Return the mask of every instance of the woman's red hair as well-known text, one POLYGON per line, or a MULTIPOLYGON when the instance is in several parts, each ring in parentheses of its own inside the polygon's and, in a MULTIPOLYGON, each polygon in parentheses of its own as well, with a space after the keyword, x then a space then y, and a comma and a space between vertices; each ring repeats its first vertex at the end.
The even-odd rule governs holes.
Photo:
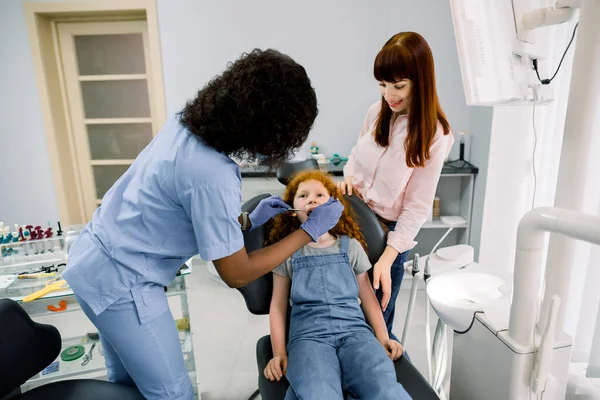
MULTIPOLYGON (((303 182, 311 180, 320 181, 324 185, 330 196, 336 198, 344 205, 344 209, 338 223, 329 233, 337 236, 346 235, 359 241, 365 250, 367 250, 367 246, 361 231, 356 221, 352 207, 347 202, 340 191, 330 177, 326 174, 320 171, 307 171, 298 173, 287 185, 283 200, 289 205, 293 207, 293 202, 299 186, 303 182)), ((275 216, 273 223, 273 227, 270 232, 266 245, 276 243, 298 229, 300 225, 299 219, 291 213, 285 213, 275 216)))
MULTIPOLYGON (((425 39, 420 34, 413 32, 401 32, 389 39, 377 55, 374 65, 374 75, 377 80, 391 83, 395 83, 403 79, 408 79, 412 81, 412 98, 408 114, 407 138, 405 142, 406 158, 406 164, 410 167, 422 167, 429 156, 429 150, 437 130, 438 121, 442 125, 445 136, 450 132, 449 124, 439 102, 436 89, 434 62, 431 50, 425 39)), ((392 111, 382 96, 382 104, 375 131, 375 140, 380 146, 385 147, 389 146, 390 126, 392 111)))

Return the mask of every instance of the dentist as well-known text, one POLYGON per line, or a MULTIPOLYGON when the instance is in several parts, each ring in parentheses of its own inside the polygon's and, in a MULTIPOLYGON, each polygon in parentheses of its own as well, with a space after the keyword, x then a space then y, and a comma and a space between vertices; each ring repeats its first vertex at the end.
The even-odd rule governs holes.
POLYGON ((431 50, 424 38, 416 32, 401 32, 390 38, 377 55, 374 64, 374 75, 379 85, 381 100, 370 107, 364 120, 358 140, 344 169, 344 181, 339 183, 342 193, 350 195, 356 192, 379 217, 389 230, 386 248, 374 267, 373 284, 382 307, 390 337, 397 340, 392 331, 396 300, 404 274, 403 264, 407 259, 408 251, 416 245, 414 239, 427 218, 432 206, 441 170, 454 141, 449 125, 440 105, 436 90, 434 62, 431 50))
POLYGON ((205 260, 212 260, 221 278, 231 287, 243 286, 272 270, 299 249, 336 226, 343 209, 340 202, 333 200, 317 208, 299 230, 273 245, 248 254, 245 249, 242 231, 260 226, 289 207, 281 199, 273 197, 263 200, 250 215, 241 213, 241 178, 238 166, 230 157, 264 158, 271 164, 285 159, 305 141, 318 112, 316 95, 304 68, 288 56, 273 50, 256 50, 244 55, 211 81, 176 115, 171 118, 125 173, 106 194, 101 205, 69 251, 68 265, 62 275, 73 290, 84 312, 99 331, 110 381, 137 387, 146 399, 193 399, 193 388, 185 368, 177 330, 163 288, 172 282, 184 261, 198 254, 205 260))

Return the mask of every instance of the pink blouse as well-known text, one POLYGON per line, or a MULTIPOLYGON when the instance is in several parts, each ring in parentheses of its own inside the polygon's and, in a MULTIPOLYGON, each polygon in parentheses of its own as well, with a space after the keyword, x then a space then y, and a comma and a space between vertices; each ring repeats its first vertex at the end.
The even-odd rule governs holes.
POLYGON ((374 139, 374 131, 378 115, 381 108, 381 102, 377 102, 370 107, 364 120, 358 141, 354 147, 344 168, 344 177, 352 176, 355 189, 374 212, 384 219, 397 222, 395 229, 389 233, 387 244, 402 253, 413 248, 417 243, 414 239, 430 213, 442 168, 454 142, 453 134, 444 135, 442 126, 438 123, 437 131, 430 148, 430 158, 425 161, 424 167, 411 168, 407 166, 405 159, 406 155, 404 144, 407 133, 408 116, 404 115, 397 118, 391 127, 391 136, 389 145, 385 148, 379 146, 374 139))

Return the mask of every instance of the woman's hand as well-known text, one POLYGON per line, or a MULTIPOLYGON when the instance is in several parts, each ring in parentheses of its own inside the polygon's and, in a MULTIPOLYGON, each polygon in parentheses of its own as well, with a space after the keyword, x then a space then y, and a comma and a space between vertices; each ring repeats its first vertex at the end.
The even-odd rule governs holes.
POLYGON ((280 381, 285 374, 287 370, 287 366, 288 360, 287 354, 281 354, 279 355, 275 355, 269 362, 265 368, 263 372, 265 377, 271 381, 280 381))
POLYGON ((373 277, 373 286, 376 291, 381 286, 383 294, 381 302, 381 307, 383 311, 385 311, 391 298, 391 267, 398 254, 397 250, 387 245, 384 252, 374 266, 373 277))
POLYGON ((381 343, 384 348, 385 348, 388 355, 392 360, 396 360, 401 357, 404 352, 403 346, 400 343, 396 341, 391 339, 387 339, 386 341, 381 343))
POLYGON ((352 196, 354 187, 353 186, 353 177, 351 176, 347 176, 349 177, 345 177, 343 181, 341 181, 337 182, 337 185, 343 195, 348 194, 348 196, 352 196))
POLYGON ((249 218, 251 223, 251 229, 253 229, 263 225, 272 218, 279 214, 287 211, 291 207, 286 203, 285 203, 281 197, 277 196, 271 196, 262 200, 261 200, 254 210, 249 214, 249 218))

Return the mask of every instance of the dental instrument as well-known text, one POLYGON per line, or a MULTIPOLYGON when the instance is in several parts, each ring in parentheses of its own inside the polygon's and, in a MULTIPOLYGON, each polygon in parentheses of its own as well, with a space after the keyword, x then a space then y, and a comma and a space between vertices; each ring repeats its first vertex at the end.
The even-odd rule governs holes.
POLYGON ((59 279, 60 275, 47 284, 45 287, 23 298, 23 302, 30 302, 36 300, 49 294, 53 292, 66 290, 70 288, 68 284, 64 279, 59 279))

